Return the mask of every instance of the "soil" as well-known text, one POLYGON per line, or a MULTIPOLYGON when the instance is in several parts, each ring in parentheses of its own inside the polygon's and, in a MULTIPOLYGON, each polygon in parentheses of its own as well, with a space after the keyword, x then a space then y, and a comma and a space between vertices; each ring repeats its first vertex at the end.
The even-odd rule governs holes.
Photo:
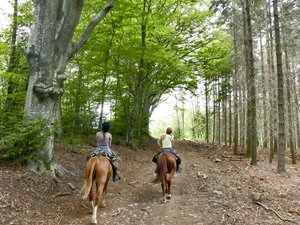
MULTIPOLYGON (((98 208, 98 224, 144 224, 148 225, 197 224, 300 224, 300 168, 299 163, 292 166, 288 151, 286 159, 286 173, 277 174, 277 162, 276 157, 271 165, 268 161, 268 149, 258 148, 259 161, 257 166, 251 166, 249 159, 245 159, 241 151, 235 157, 231 148, 224 146, 215 146, 189 141, 175 141, 175 148, 182 159, 182 165, 183 173, 176 174, 173 180, 172 191, 172 199, 164 203, 162 199, 162 192, 160 184, 152 184, 156 164, 152 163, 152 158, 158 150, 155 140, 146 142, 144 146, 133 150, 127 149, 124 144, 113 145, 114 150, 120 158, 119 167, 119 173, 122 179, 116 182, 110 181, 106 203, 106 208, 98 208)), ((50 224, 90 224, 91 218, 89 201, 82 199, 80 192, 84 179, 85 157, 95 148, 86 143, 78 144, 71 149, 67 143, 56 143, 55 148, 56 159, 73 175, 63 178, 55 178, 34 173, 19 165, 15 166, 9 161, 0 160, 0 224, 50 224)))

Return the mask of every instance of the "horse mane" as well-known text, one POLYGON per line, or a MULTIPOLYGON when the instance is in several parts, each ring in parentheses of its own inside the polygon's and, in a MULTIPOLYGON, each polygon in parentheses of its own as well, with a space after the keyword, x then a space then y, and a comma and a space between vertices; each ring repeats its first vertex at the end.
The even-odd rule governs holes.
POLYGON ((165 178, 167 175, 167 155, 166 153, 162 153, 158 164, 157 167, 157 173, 155 179, 152 181, 150 182, 154 183, 163 182, 163 183, 165 182, 165 178))

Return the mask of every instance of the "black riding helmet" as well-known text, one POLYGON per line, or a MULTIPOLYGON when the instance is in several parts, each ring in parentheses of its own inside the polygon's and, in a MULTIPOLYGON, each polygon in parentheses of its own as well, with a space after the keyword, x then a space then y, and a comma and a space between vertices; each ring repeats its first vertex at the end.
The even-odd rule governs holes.
POLYGON ((104 133, 105 131, 105 133, 108 132, 109 128, 110 130, 110 124, 108 122, 104 122, 102 125, 102 129, 104 133))

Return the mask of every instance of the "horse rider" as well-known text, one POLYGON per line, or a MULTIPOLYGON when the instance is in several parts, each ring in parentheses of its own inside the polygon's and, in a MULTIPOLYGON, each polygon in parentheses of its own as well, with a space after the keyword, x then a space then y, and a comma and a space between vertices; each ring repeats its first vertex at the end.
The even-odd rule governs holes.
POLYGON ((175 155, 177 164, 177 168, 176 173, 182 173, 182 171, 179 166, 181 164, 181 160, 174 149, 173 150, 174 144, 174 139, 172 135, 171 137, 172 129, 173 128, 169 127, 166 130, 166 134, 162 135, 157 141, 157 143, 160 149, 161 149, 154 157, 152 161, 156 163, 157 163, 157 159, 160 154, 164 152, 169 152, 175 155))
POLYGON ((109 159, 112 166, 113 172, 113 178, 112 178, 114 182, 120 180, 120 176, 117 174, 117 170, 118 164, 116 160, 116 154, 112 151, 111 146, 112 139, 112 135, 108 132, 110 128, 110 124, 108 122, 104 122, 102 125, 102 129, 101 131, 96 133, 96 136, 97 146, 96 150, 91 153, 87 158, 88 159, 95 156, 99 156, 103 155, 108 156, 108 160, 109 159))

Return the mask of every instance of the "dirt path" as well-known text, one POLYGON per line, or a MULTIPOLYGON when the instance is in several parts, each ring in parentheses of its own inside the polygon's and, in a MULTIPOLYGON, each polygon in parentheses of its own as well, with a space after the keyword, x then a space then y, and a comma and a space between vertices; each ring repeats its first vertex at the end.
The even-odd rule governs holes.
MULTIPOLYGON (((98 208, 98 224, 141 224, 152 225, 162 224, 166 225, 177 224, 300 224, 300 188, 299 165, 291 165, 287 163, 287 174, 276 174, 276 162, 271 166, 263 156, 267 156, 267 150, 260 150, 259 167, 249 166, 248 161, 240 157, 225 158, 233 151, 224 147, 220 147, 213 150, 211 146, 199 145, 186 141, 176 141, 176 149, 183 162, 183 173, 175 175, 172 187, 172 199, 166 203, 162 203, 162 193, 160 184, 152 184, 151 181, 154 177, 155 164, 151 161, 158 149, 154 141, 150 141, 145 145, 146 150, 131 151, 123 146, 113 146, 121 158, 119 165, 122 180, 115 183, 110 182, 107 199, 107 208, 98 208), (208 175, 205 181, 197 177, 198 173, 208 175), (258 200, 261 204, 255 204, 253 200, 258 200)), ((73 173, 72 177, 57 180, 37 175, 20 166, 12 167, 9 163, 1 161, 0 174, 0 224, 90 224, 91 217, 89 201, 81 199, 79 191, 83 185, 84 156, 93 149, 85 145, 76 147, 77 153, 67 152, 65 144, 56 144, 56 156, 66 168, 73 173), (70 189, 75 185, 75 190, 70 189)))

